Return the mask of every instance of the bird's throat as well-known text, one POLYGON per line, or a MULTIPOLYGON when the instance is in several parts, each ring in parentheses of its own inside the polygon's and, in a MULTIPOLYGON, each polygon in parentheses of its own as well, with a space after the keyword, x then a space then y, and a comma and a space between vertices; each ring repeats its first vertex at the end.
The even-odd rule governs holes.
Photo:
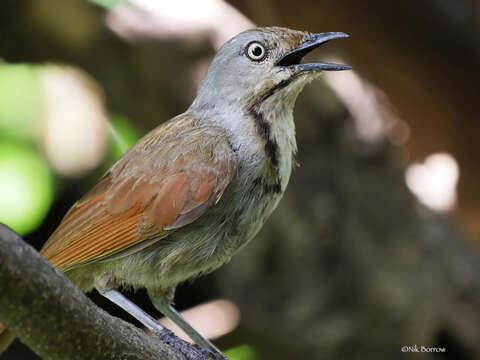
POLYGON ((264 144, 264 148, 265 154, 268 160, 271 167, 278 170, 280 154, 279 147, 277 142, 274 138, 272 134, 271 124, 265 118, 263 113, 258 109, 254 108, 250 110, 250 114, 254 119, 257 132, 261 140, 264 144))
POLYGON ((254 122, 257 137, 262 144, 265 161, 265 172, 261 181, 266 192, 273 193, 280 193, 284 191, 289 179, 291 171, 293 158, 296 148, 292 111, 288 109, 267 106, 269 105, 262 103, 250 109, 249 114, 254 122))

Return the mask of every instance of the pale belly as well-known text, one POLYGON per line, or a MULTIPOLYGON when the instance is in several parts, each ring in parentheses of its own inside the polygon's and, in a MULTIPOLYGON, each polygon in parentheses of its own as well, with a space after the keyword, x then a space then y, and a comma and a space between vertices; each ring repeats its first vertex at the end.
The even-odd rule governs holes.
POLYGON ((213 271, 230 260, 235 253, 253 239, 274 210, 282 196, 282 192, 271 192, 266 194, 260 187, 256 186, 244 192, 233 191, 230 195, 226 195, 203 216, 193 223, 175 231, 167 237, 159 240, 154 244, 133 254, 112 260, 105 260, 82 266, 68 271, 67 275, 81 288, 86 291, 96 288, 115 288, 121 286, 126 286, 136 288, 146 288, 157 293, 172 294, 177 284, 213 271))

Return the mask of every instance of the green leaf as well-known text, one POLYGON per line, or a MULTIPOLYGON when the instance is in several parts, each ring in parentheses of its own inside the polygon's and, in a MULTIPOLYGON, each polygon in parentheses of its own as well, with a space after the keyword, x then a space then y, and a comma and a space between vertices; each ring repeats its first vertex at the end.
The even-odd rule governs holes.
POLYGON ((128 1, 126 0, 87 0, 90 2, 103 7, 106 8, 112 8, 122 3, 124 3, 128 1))
POLYGON ((258 354, 256 352, 251 346, 247 345, 242 345, 235 347, 228 350, 225 353, 230 360, 259 360, 258 354))
POLYGON ((38 67, 26 64, 19 64, 13 65, 0 62, 0 134, 10 136, 17 137, 26 140, 35 141, 40 137, 40 133, 43 125, 41 119, 42 113, 41 82, 38 67))
POLYGON ((34 150, 23 142, 8 140, 0 138, 0 222, 5 223, 21 235, 27 234, 33 231, 41 224, 48 212, 52 203, 53 197, 53 180, 49 167, 42 157, 34 150))
POLYGON ((110 143, 110 152, 114 162, 125 152, 139 140, 140 134, 136 128, 134 127, 129 119, 120 115, 112 115, 110 119, 109 129, 110 143))

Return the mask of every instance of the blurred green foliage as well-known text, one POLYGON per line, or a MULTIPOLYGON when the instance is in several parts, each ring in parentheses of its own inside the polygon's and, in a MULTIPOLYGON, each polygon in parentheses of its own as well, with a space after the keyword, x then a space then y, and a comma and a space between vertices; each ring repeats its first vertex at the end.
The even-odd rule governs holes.
POLYGON ((240 345, 240 346, 232 348, 225 352, 226 356, 231 360, 259 360, 259 358, 257 354, 253 348, 251 346, 247 345, 240 345))
MULTIPOLYGON (((25 235, 37 229, 49 211, 55 193, 53 183, 54 176, 42 154, 42 147, 37 147, 44 139, 44 120, 47 115, 44 110, 43 102, 42 73, 44 66, 24 64, 9 64, 0 62, 0 222, 5 223, 21 235, 25 235)), ((110 166, 140 138, 140 134, 128 119, 120 115, 113 115, 109 126, 110 150, 106 162, 106 166, 110 166)))
POLYGON ((35 144, 40 137, 43 126, 42 117, 42 91, 39 67, 27 64, 9 64, 0 62, 0 201, 0 221, 8 225, 20 234, 24 235, 34 230, 41 224, 51 205, 53 197, 53 178, 45 159, 29 144, 35 144))
POLYGON ((38 138, 43 124, 38 120, 38 116, 42 109, 41 88, 41 81, 39 67, 27 64, 13 65, 0 62, 0 133, 4 136, 11 136, 32 141, 38 138))
POLYGON ((6 224, 21 235, 27 234, 37 228, 41 223, 45 217, 51 205, 53 198, 53 181, 51 172, 46 162, 34 149, 22 142, 4 138, 0 138, 0 221, 6 224))
POLYGON ((122 3, 127 1, 125 0, 87 0, 90 2, 106 8, 111 8, 122 3))
POLYGON ((141 136, 138 130, 134 127, 129 119, 123 116, 116 114, 118 115, 112 115, 110 119, 109 129, 110 145, 110 159, 112 163, 115 161, 125 152, 138 141, 141 136))

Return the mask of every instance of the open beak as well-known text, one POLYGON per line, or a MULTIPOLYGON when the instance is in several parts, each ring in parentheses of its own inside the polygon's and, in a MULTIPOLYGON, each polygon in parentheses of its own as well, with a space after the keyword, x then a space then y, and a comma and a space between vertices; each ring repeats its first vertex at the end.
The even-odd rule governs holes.
POLYGON ((300 64, 301 59, 309 52, 323 44, 331 40, 336 39, 350 37, 346 34, 341 32, 328 32, 324 33, 320 33, 308 35, 298 47, 286 53, 276 64, 278 66, 294 66, 299 73, 318 71, 338 71, 351 69, 351 66, 329 63, 314 63, 300 64))

